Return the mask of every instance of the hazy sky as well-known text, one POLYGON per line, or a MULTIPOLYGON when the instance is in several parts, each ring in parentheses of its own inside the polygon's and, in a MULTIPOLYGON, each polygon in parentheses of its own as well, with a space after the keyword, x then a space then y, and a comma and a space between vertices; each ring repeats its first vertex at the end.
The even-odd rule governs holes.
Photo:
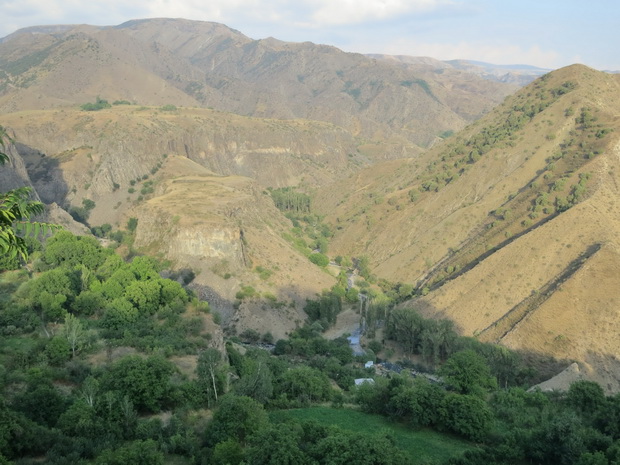
POLYGON ((598 69, 620 70, 619 28, 620 24, 620 1, 614 0, 289 0, 0 0, 0 38, 25 26, 52 24, 71 24, 116 25, 131 19, 154 17, 170 17, 221 22, 254 39, 273 37, 287 41, 307 41, 333 45, 346 51, 428 56, 440 59, 469 59, 501 64, 529 64, 547 68, 556 68, 575 63, 582 63, 598 69))

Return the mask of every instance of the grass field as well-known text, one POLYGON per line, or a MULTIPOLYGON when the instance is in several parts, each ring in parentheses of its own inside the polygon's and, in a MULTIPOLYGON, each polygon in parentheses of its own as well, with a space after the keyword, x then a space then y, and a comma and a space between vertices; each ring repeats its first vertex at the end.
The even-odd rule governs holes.
POLYGON ((278 414, 289 416, 300 421, 313 420, 325 425, 334 425, 352 431, 372 435, 379 434, 387 430, 394 439, 398 447, 407 452, 416 464, 441 463, 451 457, 457 456, 474 447, 472 444, 450 435, 442 434, 429 429, 421 429, 415 430, 390 421, 382 416, 368 414, 358 411, 344 408, 340 409, 325 407, 308 408, 279 411, 278 414))

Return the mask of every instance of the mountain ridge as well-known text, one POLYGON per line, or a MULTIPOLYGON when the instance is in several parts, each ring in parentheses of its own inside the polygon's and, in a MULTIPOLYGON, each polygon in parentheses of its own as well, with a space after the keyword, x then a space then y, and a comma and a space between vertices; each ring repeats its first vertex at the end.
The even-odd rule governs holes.
MULTIPOLYGON (((243 115, 291 119, 300 118, 328 121, 364 138, 380 140, 392 138, 413 155, 433 143, 443 132, 457 130, 490 109, 514 89, 510 86, 492 85, 475 76, 458 73, 439 77, 431 72, 406 70, 356 54, 342 52, 334 47, 309 43, 287 43, 272 39, 252 40, 225 25, 185 20, 150 19, 128 22, 114 27, 78 26, 69 30, 57 25, 51 34, 18 31, 0 44, 0 70, 4 70, 4 76, 0 76, 0 113, 29 109, 47 108, 93 101, 97 95, 112 100, 127 100, 146 105, 206 106, 243 115)), ((398 148, 390 156, 401 156, 402 149, 398 148)))

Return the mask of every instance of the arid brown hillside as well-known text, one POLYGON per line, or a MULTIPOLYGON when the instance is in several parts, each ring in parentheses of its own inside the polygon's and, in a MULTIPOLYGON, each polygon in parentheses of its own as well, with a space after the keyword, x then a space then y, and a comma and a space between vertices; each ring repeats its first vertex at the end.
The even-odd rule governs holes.
POLYGON ((321 289, 331 287, 336 280, 331 275, 312 263, 283 239, 282 235, 291 228, 290 222, 275 207, 270 197, 257 183, 246 177, 217 175, 185 157, 174 156, 168 159, 157 176, 157 188, 149 199, 131 208, 126 215, 138 218, 135 246, 144 251, 158 254, 172 261, 177 268, 189 267, 197 273, 193 286, 224 316, 226 322, 240 331, 249 327, 263 333, 270 332, 279 339, 305 319, 303 308, 306 298, 311 298, 321 289), (241 286, 251 286, 257 293, 246 298, 235 311, 232 305, 241 286))
POLYGON ((2 116, 2 124, 13 131, 36 189, 44 202, 79 206, 85 197, 99 204, 93 213, 94 224, 115 223, 129 205, 137 200, 146 179, 159 169, 167 155, 179 155, 190 159, 219 175, 240 175, 252 177, 264 186, 278 187, 292 185, 321 185, 334 180, 366 163, 357 150, 357 145, 352 136, 340 128, 328 123, 298 120, 290 121, 249 118, 207 109, 182 109, 164 112, 159 107, 152 108, 121 105, 94 112, 86 112, 76 109, 19 112, 2 116))
POLYGON ((424 69, 407 68, 355 54, 345 53, 333 47, 304 43, 287 43, 272 39, 255 41, 220 24, 183 20, 154 19, 133 21, 115 27, 65 26, 23 29, 0 41, 0 113, 8 113, 23 110, 35 110, 93 102, 98 96, 110 101, 125 100, 140 105, 204 106, 249 116, 291 119, 301 118, 331 122, 367 139, 390 141, 376 155, 379 159, 414 155, 448 131, 456 130, 488 111, 512 91, 513 87, 487 81, 467 73, 447 72, 440 75, 424 69))
POLYGON ((620 78, 576 65, 545 75, 510 98, 486 117, 416 160, 393 161, 356 174, 348 188, 345 182, 318 196, 331 220, 340 230, 332 246, 334 253, 369 256, 377 274, 394 281, 412 282, 424 296, 409 303, 432 315, 452 318, 465 335, 478 335, 481 339, 590 364, 609 389, 619 389, 617 360, 620 355, 620 306, 617 299, 620 237, 620 78))
MULTIPOLYGON (((298 120, 290 121, 251 118, 200 108, 165 111, 158 107, 149 108, 121 105, 94 112, 85 112, 74 108, 13 113, 2 118, 17 143, 17 151, 12 146, 11 169, 2 171, 5 175, 33 185, 44 202, 65 207, 80 207, 85 199, 93 201, 94 207, 88 221, 92 227, 106 223, 123 230, 129 218, 139 219, 134 246, 140 251, 166 258, 177 269, 191 268, 197 276, 194 281, 197 291, 221 313, 228 324, 242 330, 249 327, 281 338, 304 319, 303 308, 306 299, 333 285, 334 277, 312 263, 282 237, 293 227, 275 206, 265 187, 291 185, 322 185, 356 169, 364 162, 351 135, 330 123, 298 120), (244 286, 250 286, 257 291, 234 309, 237 292, 244 286)), ((67 213, 56 206, 51 217, 52 221, 75 226, 67 213)))

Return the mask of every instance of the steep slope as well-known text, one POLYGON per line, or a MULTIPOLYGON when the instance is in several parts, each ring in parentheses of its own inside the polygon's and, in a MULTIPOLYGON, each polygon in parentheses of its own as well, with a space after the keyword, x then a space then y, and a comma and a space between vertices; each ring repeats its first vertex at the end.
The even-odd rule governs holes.
MULTIPOLYGON (((31 180, 24 160, 13 142, 5 141, 6 146, 1 149, 8 157, 8 162, 0 167, 0 188, 2 192, 23 187, 29 187, 31 190, 31 200, 37 201, 41 200, 31 180)), ((45 212, 32 219, 38 221, 57 224, 70 231, 76 234, 89 234, 90 232, 87 227, 82 224, 77 222, 64 210, 55 203, 47 204, 45 212)), ((12 131, 8 131, 9 138, 14 139, 14 135, 12 131)))
POLYGON ((618 287, 618 253, 620 232, 618 179, 620 171, 620 78, 576 65, 552 73, 532 83, 480 121, 416 161, 394 161, 357 174, 352 189, 333 200, 335 189, 318 196, 326 211, 335 209, 330 218, 340 229, 331 249, 336 253, 369 256, 377 275, 396 281, 413 282, 424 296, 409 303, 427 314, 451 318, 465 334, 527 350, 590 363, 610 388, 620 388, 617 377, 608 367, 619 354, 620 310, 613 294, 618 287))
POLYGON ((174 263, 178 268, 189 267, 197 274, 193 285, 223 316, 226 322, 239 330, 250 327, 263 333, 270 332, 279 339, 306 318, 302 310, 306 298, 311 298, 322 289, 331 287, 335 281, 333 277, 310 262, 281 237, 292 225, 275 207, 269 195, 251 179, 245 177, 216 175, 187 158, 175 156, 170 158, 158 174, 157 189, 150 199, 128 211, 126 215, 138 218, 135 246, 144 251, 160 254, 174 263), (240 286, 251 286, 257 293, 233 308, 240 286), (256 271, 257 267, 261 270, 270 270, 267 278, 256 271))
POLYGON ((342 129, 327 123, 308 121, 288 121, 248 118, 206 109, 185 109, 169 111, 153 108, 120 105, 96 112, 88 112, 72 109, 12 113, 3 117, 3 124, 13 130, 35 186, 44 202, 78 206, 85 197, 98 203, 93 213, 94 224, 116 222, 128 205, 137 200, 146 178, 158 170, 167 155, 182 155, 221 175, 231 174, 249 176, 265 186, 278 187, 292 185, 321 185, 333 180, 365 163, 363 157, 359 155, 353 137, 342 129))
POLYGON ((114 27, 72 26, 49 28, 29 28, 10 35, 0 42, 0 113, 86 103, 100 96, 110 101, 125 100, 143 105, 205 106, 249 116, 292 119, 299 118, 328 121, 365 138, 392 142, 378 149, 371 143, 368 150, 378 158, 412 156, 436 141, 437 137, 460 128, 501 101, 513 88, 461 73, 450 73, 440 76, 432 72, 409 69, 356 54, 345 53, 333 47, 304 43, 298 44, 281 42, 274 39, 255 41, 221 24, 169 19, 150 19, 130 22, 114 27))

